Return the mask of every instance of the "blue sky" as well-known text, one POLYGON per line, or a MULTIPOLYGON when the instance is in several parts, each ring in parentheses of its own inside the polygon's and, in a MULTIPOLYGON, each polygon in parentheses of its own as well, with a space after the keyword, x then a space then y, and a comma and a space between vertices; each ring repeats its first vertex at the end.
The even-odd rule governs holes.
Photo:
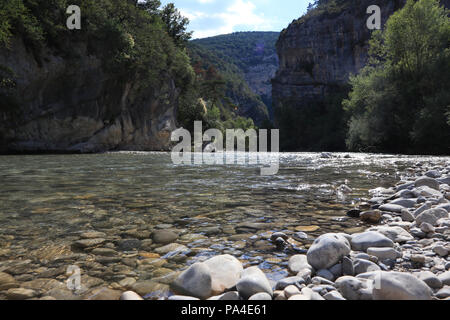
POLYGON ((162 0, 162 5, 173 2, 183 15, 190 19, 189 31, 194 31, 193 38, 201 38, 239 31, 279 31, 288 26, 290 22, 304 14, 308 5, 312 0, 204 0, 162 0))

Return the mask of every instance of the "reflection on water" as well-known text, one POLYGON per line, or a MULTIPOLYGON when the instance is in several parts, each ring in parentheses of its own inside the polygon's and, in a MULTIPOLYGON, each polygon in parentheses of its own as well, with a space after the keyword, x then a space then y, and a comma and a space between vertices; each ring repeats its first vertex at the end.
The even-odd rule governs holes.
MULTIPOLYGON (((267 240, 267 232, 287 230, 314 230, 308 234, 315 236, 327 232, 357 230, 359 221, 345 218, 345 212, 362 197, 367 197, 369 189, 381 186, 390 186, 400 178, 400 172, 413 163, 428 160, 438 163, 449 158, 408 157, 402 156, 351 154, 351 158, 344 158, 345 154, 336 154, 336 158, 324 159, 315 153, 279 154, 280 170, 276 176, 260 176, 260 165, 173 165, 169 153, 147 153, 138 152, 89 155, 0 156, 0 271, 7 270, 26 282, 39 277, 39 270, 50 271, 58 267, 59 258, 78 252, 71 246, 83 233, 89 231, 102 232, 106 242, 101 246, 116 250, 119 259, 94 263, 89 268, 90 249, 82 251, 78 258, 73 258, 72 262, 83 266, 85 272, 109 284, 130 276, 136 279, 158 279, 164 270, 178 270, 193 262, 220 253, 230 253, 238 257, 245 263, 257 265, 272 272, 272 279, 278 278, 277 269, 286 262, 287 253, 277 251, 267 240), (179 235, 177 243, 187 246, 191 251, 184 255, 164 258, 164 264, 145 269, 139 264, 123 264, 123 270, 107 272, 122 264, 124 259, 144 259, 137 252, 151 253, 161 246, 148 240, 152 232, 157 229, 174 229, 179 235), (138 250, 120 250, 120 240, 137 238, 141 242, 138 250), (352 192, 340 192, 338 187, 346 183, 352 192), (17 261, 30 260, 22 269, 16 267, 17 261)), ((68 263, 62 259, 61 266, 68 263)), ((302 248, 307 243, 298 243, 302 248)))

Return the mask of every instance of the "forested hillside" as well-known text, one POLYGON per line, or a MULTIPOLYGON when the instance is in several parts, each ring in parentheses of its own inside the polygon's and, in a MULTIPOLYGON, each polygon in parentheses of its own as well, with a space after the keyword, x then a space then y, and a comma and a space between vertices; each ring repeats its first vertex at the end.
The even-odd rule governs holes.
POLYGON ((278 67, 278 58, 275 45, 279 35, 279 32, 238 32, 234 33, 190 41, 195 51, 194 60, 201 55, 207 61, 213 64, 215 68, 220 70, 226 78, 235 80, 239 83, 244 80, 244 91, 248 91, 245 87, 249 87, 253 93, 260 97, 268 111, 272 119, 272 92, 271 79, 273 78, 278 67))

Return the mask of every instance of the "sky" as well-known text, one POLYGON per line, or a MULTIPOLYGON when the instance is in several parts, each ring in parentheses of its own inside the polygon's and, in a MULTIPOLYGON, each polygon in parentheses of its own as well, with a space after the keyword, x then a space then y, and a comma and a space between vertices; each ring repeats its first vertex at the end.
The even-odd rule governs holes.
POLYGON ((294 20, 305 14, 308 4, 314 0, 161 0, 163 5, 172 2, 180 10, 182 14, 190 19, 189 31, 194 31, 193 38, 201 38, 241 31, 280 31, 288 26, 294 20))

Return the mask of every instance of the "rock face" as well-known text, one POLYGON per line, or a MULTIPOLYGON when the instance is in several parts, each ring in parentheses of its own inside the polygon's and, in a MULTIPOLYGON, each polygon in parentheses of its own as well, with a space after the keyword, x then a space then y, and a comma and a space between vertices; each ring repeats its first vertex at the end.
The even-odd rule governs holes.
POLYGON ((288 101, 300 108, 313 101, 323 101, 326 96, 336 84, 344 84, 348 79, 350 73, 356 74, 367 62, 368 42, 371 32, 366 26, 366 22, 369 17, 366 13, 368 6, 376 4, 380 6, 383 26, 389 16, 403 5, 404 1, 400 0, 376 1, 366 0, 348 1, 335 13, 312 13, 293 22, 281 33, 277 46, 277 50, 280 61, 280 66, 275 77, 272 82, 273 86, 272 92, 273 96, 274 109, 280 108, 288 101))
POLYGON ((179 91, 175 86, 175 81, 168 76, 163 87, 146 89, 141 87, 141 82, 137 79, 125 83, 104 72, 101 59, 87 53, 87 49, 80 45, 73 49, 81 58, 76 60, 76 68, 71 62, 49 51, 44 54, 42 61, 38 62, 33 55, 26 47, 21 39, 15 38, 11 44, 11 50, 0 48, 0 65, 7 66, 15 75, 17 84, 14 90, 14 100, 6 110, 0 110, 0 151, 5 152, 23 151, 84 152, 98 152, 112 150, 168 150, 170 146, 170 134, 176 127, 176 111, 179 91))

